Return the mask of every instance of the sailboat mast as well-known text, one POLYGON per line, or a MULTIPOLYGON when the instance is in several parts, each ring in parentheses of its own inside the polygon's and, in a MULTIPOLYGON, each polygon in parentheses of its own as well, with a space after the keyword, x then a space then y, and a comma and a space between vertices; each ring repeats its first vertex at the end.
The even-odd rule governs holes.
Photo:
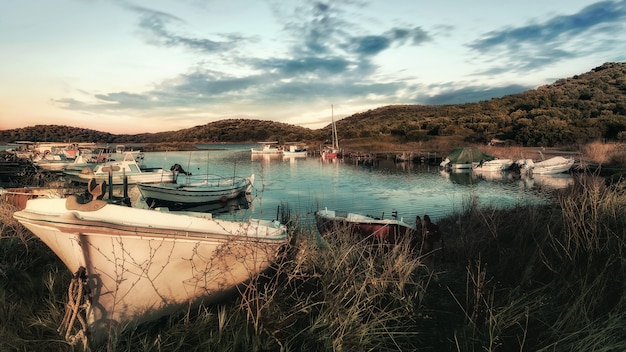
POLYGON ((337 132, 334 120, 334 108, 332 104, 331 105, 331 112, 332 128, 333 148, 338 150, 339 148, 338 143, 338 139, 337 132))

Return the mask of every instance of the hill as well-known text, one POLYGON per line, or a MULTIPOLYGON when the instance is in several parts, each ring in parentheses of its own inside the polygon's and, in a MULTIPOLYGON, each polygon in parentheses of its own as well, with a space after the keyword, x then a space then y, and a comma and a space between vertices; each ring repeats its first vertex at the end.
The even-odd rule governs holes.
MULTIPOLYGON (((336 122, 340 140, 351 139, 364 139, 373 140, 383 138, 399 143, 427 141, 435 137, 456 136, 467 142, 484 143, 496 138, 513 145, 532 146, 555 146, 581 143, 600 138, 625 140, 626 136, 626 63, 606 63, 586 73, 558 80, 552 84, 522 93, 475 103, 448 105, 400 105, 386 106, 349 116, 336 122)), ((276 140, 283 142, 296 140, 323 141, 330 136, 331 125, 317 130, 276 122, 260 120, 228 119, 177 131, 128 135, 118 135, 86 129, 54 125, 43 125, 0 131, 0 141, 5 143, 20 140, 43 140, 110 143, 209 142, 250 142, 276 140)))

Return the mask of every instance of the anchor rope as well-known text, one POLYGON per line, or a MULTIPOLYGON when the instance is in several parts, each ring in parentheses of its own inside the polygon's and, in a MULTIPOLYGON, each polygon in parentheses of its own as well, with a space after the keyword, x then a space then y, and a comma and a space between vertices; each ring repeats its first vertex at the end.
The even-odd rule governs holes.
POLYGON ((86 301, 85 299, 87 295, 85 268, 84 267, 80 267, 71 280, 68 289, 68 300, 64 317, 57 331, 62 334, 64 331, 65 339, 73 345, 80 341, 82 342, 85 348, 87 344, 87 326, 85 318, 83 316, 87 307, 86 301), (80 324, 80 327, 77 333, 73 335, 71 334, 76 324, 77 319, 80 324))

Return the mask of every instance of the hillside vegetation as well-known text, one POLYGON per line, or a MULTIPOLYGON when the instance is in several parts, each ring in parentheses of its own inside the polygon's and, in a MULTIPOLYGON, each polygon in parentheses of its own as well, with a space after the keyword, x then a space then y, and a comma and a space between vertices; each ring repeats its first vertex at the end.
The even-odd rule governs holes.
MULTIPOLYGON (((448 136, 461 137, 464 142, 483 143, 497 138, 510 145, 533 146, 555 146, 582 143, 601 138, 615 140, 626 140, 626 63, 606 63, 586 73, 558 80, 552 84, 522 93, 475 103, 448 105, 399 105, 387 106, 352 115, 336 122, 340 140, 391 138, 397 143, 427 141, 435 137, 448 136)), ((276 140, 280 142, 301 140, 322 141, 329 139, 331 126, 316 130, 282 123, 261 120, 227 119, 177 131, 128 135, 119 135, 69 126, 43 125, 0 131, 0 142, 13 142, 17 140, 93 142, 110 143, 213 142, 251 142, 276 140)))

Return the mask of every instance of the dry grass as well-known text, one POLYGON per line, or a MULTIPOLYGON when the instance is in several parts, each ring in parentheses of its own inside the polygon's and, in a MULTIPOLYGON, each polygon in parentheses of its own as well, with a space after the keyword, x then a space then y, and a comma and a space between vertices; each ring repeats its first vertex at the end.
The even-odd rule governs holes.
POLYGON ((582 146, 582 152, 586 159, 599 165, 612 164, 626 164, 626 145, 622 143, 609 143, 593 142, 582 146))
MULTIPOLYGON (((521 204, 507 210, 483 207, 473 198, 465 200, 462 210, 438 223, 445 237, 446 260, 429 269, 424 258, 404 244, 392 248, 375 246, 340 230, 325 237, 327 246, 318 246, 316 230, 294 226, 295 240, 270 272, 241 287, 237 294, 222 303, 190 308, 187 312, 129 330, 106 346, 92 347, 93 351, 291 351, 296 350, 319 351, 373 350, 380 351, 422 350, 429 351, 626 351, 626 322, 623 318, 626 313, 626 214, 626 193, 620 185, 606 185, 598 176, 576 175, 575 187, 557 193, 554 202, 546 205, 521 204)), ((70 274, 46 247, 30 239, 8 214, 12 211, 3 204, 0 218, 3 222, 3 236, 0 245, 0 337, 0 350, 76 350, 62 341, 57 332, 70 274)))

